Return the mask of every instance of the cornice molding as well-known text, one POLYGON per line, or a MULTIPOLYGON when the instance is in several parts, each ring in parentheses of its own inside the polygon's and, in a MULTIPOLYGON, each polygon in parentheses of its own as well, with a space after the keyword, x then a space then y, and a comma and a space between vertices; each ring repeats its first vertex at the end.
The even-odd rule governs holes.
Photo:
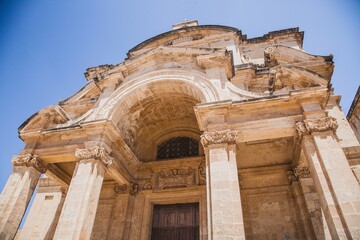
POLYGON ((226 143, 230 144, 231 143, 235 143, 238 133, 239 132, 235 130, 233 131, 228 129, 223 131, 205 132, 200 136, 202 145, 205 147, 212 144, 219 144, 226 143))
POLYGON ((113 162, 113 158, 109 156, 104 147, 98 146, 94 146, 94 147, 81 149, 77 148, 75 151, 75 156, 80 160, 88 160, 92 159, 99 160, 107 167, 109 167, 113 162))
POLYGON ((45 173, 47 171, 48 167, 48 165, 41 160, 38 156, 38 155, 29 154, 26 154, 22 155, 14 156, 11 161, 13 166, 16 167, 24 166, 25 167, 32 167, 34 168, 41 173, 45 173))

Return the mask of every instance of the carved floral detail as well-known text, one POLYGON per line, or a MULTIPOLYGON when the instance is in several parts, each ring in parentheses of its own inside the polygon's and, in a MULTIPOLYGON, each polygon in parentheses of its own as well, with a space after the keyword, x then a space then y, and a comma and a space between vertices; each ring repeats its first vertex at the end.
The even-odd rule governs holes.
POLYGON ((195 185, 196 183, 196 174, 195 170, 190 167, 186 169, 178 169, 164 170, 157 173, 155 177, 154 188, 162 189, 167 188, 186 187, 190 185, 195 185))
POLYGON ((238 131, 232 131, 228 129, 223 131, 209 132, 205 132, 205 133, 201 135, 201 142, 204 147, 205 147, 211 144, 231 143, 234 143, 238 134, 238 131))
POLYGON ((109 156, 104 147, 98 146, 94 146, 94 147, 82 149, 78 149, 78 147, 75 152, 76 157, 81 160, 90 159, 94 159, 99 160, 107 167, 109 167, 113 162, 113 158, 109 156))
POLYGON ((307 135, 313 132, 322 132, 331 130, 334 131, 337 129, 338 125, 336 119, 333 117, 323 117, 321 118, 311 119, 307 119, 302 122, 296 122, 295 125, 296 130, 299 138, 301 139, 304 135, 307 135))
POLYGON ((206 173, 205 168, 206 167, 203 166, 199 167, 198 172, 199 170, 199 184, 202 185, 206 185, 206 173))
POLYGON ((14 156, 11 161, 13 166, 15 167, 20 166, 32 167, 34 168, 41 173, 45 173, 47 169, 48 165, 41 160, 37 155, 27 154, 23 155, 14 156))
POLYGON ((304 120, 304 122, 306 129, 310 132, 321 132, 331 130, 333 131, 337 129, 338 125, 336 119, 333 117, 325 117, 321 118, 313 119, 308 119, 304 120))
POLYGON ((298 167, 294 169, 294 173, 297 178, 299 179, 306 178, 310 177, 310 172, 309 168, 305 167, 298 167))

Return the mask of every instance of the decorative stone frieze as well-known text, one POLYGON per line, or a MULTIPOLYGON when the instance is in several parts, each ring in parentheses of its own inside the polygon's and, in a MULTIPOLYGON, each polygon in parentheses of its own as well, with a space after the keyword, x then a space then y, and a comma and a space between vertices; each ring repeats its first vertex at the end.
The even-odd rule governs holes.
POLYGON ((159 189, 185 187, 197 184, 196 183, 196 170, 190 167, 186 169, 178 169, 164 170, 157 173, 156 173, 155 177, 154 188, 159 189))
POLYGON ((92 159, 99 160, 107 167, 109 167, 113 162, 113 158, 109 156, 104 147, 98 146, 94 146, 94 147, 82 149, 77 148, 75 152, 76 157, 80 160, 85 160, 92 159))
POLYGON ((299 138, 300 139, 305 135, 306 135, 310 134, 314 132, 335 131, 339 125, 334 117, 323 117, 321 118, 311 119, 307 119, 302 122, 296 122, 295 125, 296 130, 299 138))
POLYGON ((230 143, 235 143, 238 133, 238 131, 234 130, 234 131, 227 129, 228 130, 211 132, 206 132, 201 135, 201 142, 204 147, 206 147, 209 145, 213 144, 230 143))
POLYGON ((26 154, 22 155, 14 156, 11 161, 13 166, 15 167, 20 166, 32 167, 34 168, 41 173, 45 173, 48 167, 47 164, 42 161, 37 155, 29 154, 26 154))
POLYGON ((132 183, 128 184, 117 185, 114 187, 114 191, 118 194, 122 194, 129 193, 132 195, 134 195, 138 193, 139 191, 139 185, 135 183, 132 183))

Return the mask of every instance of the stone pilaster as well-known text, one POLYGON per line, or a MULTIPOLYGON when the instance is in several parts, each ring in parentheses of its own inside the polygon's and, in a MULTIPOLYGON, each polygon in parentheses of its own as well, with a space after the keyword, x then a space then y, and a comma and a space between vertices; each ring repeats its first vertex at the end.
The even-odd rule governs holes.
POLYGON ((309 118, 301 122, 296 123, 296 127, 300 140, 302 137, 302 147, 309 164, 311 174, 329 229, 331 235, 333 239, 356 239, 360 238, 360 188, 352 172, 345 155, 334 134, 337 127, 336 119, 325 116, 318 118, 309 118))
POLYGON ((208 233, 209 239, 245 239, 243 217, 238 176, 236 157, 236 147, 235 142, 237 135, 237 131, 224 130, 226 131, 214 132, 205 132, 201 137, 201 142, 205 148, 206 160, 207 201, 208 215, 208 233))
POLYGON ((75 153, 76 156, 79 160, 74 171, 74 174, 69 187, 58 225, 56 229, 54 239, 90 239, 93 226, 101 189, 106 168, 112 164, 113 160, 108 154, 103 147, 97 146, 84 149, 77 149, 75 153))
POLYGON ((35 155, 28 154, 16 156, 12 159, 13 171, 8 180, 0 196, 0 239, 2 240, 13 239, 17 231, 19 225, 25 212, 31 197, 36 186, 41 173, 46 172, 47 166, 35 155))

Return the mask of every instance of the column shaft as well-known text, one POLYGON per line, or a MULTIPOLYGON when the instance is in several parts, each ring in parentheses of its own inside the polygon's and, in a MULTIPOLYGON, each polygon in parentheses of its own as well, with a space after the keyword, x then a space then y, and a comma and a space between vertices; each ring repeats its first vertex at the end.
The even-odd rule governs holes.
POLYGON ((90 239, 91 234, 102 185, 105 171, 105 168, 100 160, 89 159, 87 160, 82 160, 78 162, 75 171, 75 173, 70 184, 58 225, 56 229, 54 239, 90 239))
POLYGON ((312 133, 313 137, 305 137, 303 141, 304 152, 308 160, 314 182, 331 235, 333 239, 356 239, 360 238, 360 188, 353 174, 343 151, 331 132, 318 132, 312 133))
POLYGON ((13 239, 18 229, 20 223, 22 219, 32 195, 37 183, 41 173, 32 167, 20 166, 15 166, 13 171, 8 180, 1 194, 0 199, 0 239, 2 240, 13 239))
POLYGON ((64 190, 55 182, 46 177, 40 179, 39 184, 36 195, 28 216, 19 236, 18 240, 25 240, 29 239, 34 240, 36 239, 41 240, 48 240, 52 239, 56 228, 61 211, 64 200, 65 199, 64 190))
POLYGON ((242 208, 240 195, 240 191, 236 158, 236 145, 220 144, 216 144, 208 146, 207 168, 208 197, 209 237, 211 239, 245 239, 242 208))

